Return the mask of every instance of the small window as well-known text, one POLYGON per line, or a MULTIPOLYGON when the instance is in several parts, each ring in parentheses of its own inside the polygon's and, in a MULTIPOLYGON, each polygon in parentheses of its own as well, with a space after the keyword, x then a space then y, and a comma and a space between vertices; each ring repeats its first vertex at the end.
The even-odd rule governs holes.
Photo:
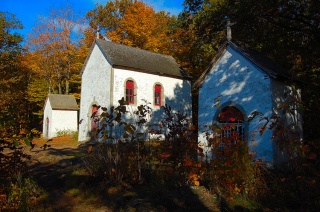
POLYGON ((126 83, 126 101, 130 104, 134 104, 134 82, 130 80, 129 79, 126 83))
POLYGON ((154 105, 159 106, 161 106, 161 94, 162 90, 161 85, 157 85, 159 84, 155 85, 154 92, 154 105))

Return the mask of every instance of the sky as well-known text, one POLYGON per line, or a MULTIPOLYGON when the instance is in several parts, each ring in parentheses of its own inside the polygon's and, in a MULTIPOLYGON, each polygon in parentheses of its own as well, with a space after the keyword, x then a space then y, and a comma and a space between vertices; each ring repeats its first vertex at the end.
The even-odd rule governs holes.
MULTIPOLYGON (((24 27, 24 29, 18 31, 22 36, 26 38, 27 34, 31 32, 37 21, 39 16, 46 16, 49 12, 51 8, 63 8, 68 2, 79 14, 83 15, 90 10, 94 9, 96 4, 104 4, 109 0, 0 0, 0 12, 8 12, 16 15, 16 17, 20 20, 24 27)), ((157 11, 164 10, 168 12, 172 15, 177 15, 181 12, 183 8, 182 3, 183 5, 184 0, 143 0, 146 4, 153 7, 157 11)))

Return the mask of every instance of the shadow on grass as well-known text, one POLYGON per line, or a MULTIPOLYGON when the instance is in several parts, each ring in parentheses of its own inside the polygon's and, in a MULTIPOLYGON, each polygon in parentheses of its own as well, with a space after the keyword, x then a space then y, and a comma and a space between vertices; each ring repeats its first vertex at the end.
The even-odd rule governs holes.
MULTIPOLYGON (((171 187, 162 182, 157 181, 156 176, 148 176, 149 179, 143 184, 135 185, 124 184, 118 185, 111 185, 100 179, 90 176, 86 173, 84 164, 82 159, 87 153, 87 149, 88 145, 82 145, 77 148, 64 148, 60 149, 50 148, 46 150, 42 157, 52 158, 45 162, 40 161, 36 164, 30 166, 30 173, 37 182, 39 186, 43 188, 47 195, 39 205, 38 210, 46 209, 46 211, 72 211, 76 210, 83 211, 153 211, 220 211, 212 196, 208 195, 204 195, 205 191, 202 191, 203 194, 199 194, 201 187, 171 187)), ((36 154, 44 153, 43 149, 42 151, 36 154)))

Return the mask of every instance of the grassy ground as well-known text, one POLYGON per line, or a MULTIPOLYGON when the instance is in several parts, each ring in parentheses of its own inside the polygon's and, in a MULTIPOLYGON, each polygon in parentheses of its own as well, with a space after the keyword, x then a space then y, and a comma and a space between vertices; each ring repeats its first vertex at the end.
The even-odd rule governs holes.
POLYGON ((37 197, 37 203, 33 210, 36 211, 220 211, 220 209, 216 196, 211 194, 208 190, 203 187, 187 187, 171 188, 156 182, 150 182, 139 185, 130 185, 126 184, 116 185, 109 185, 109 184, 89 176, 85 170, 82 158, 87 155, 88 145, 79 145, 77 141, 67 136, 63 137, 54 138, 51 140, 37 139, 32 142, 36 145, 32 148, 26 147, 24 151, 32 156, 29 170, 30 174, 42 190, 41 196, 37 197))

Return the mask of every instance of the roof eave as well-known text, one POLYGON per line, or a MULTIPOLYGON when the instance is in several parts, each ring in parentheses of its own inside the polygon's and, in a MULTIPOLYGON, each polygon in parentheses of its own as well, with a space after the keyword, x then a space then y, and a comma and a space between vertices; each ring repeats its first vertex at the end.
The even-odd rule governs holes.
POLYGON ((182 79, 190 80, 193 78, 186 76, 181 76, 168 74, 161 72, 157 72, 149 70, 142 69, 131 67, 118 65, 114 65, 111 67, 125 70, 140 72, 143 73, 153 74, 151 75, 165 76, 173 78, 182 79))

